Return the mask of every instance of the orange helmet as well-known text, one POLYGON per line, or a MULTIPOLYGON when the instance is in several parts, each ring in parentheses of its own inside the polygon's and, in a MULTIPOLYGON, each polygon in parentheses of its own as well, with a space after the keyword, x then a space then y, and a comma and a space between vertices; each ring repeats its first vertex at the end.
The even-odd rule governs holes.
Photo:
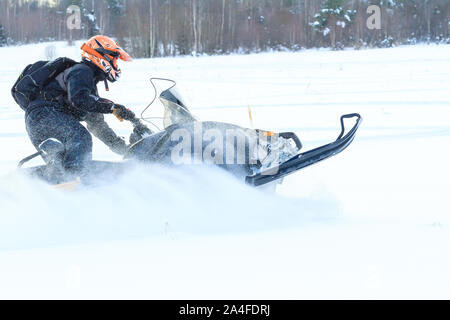
POLYGON ((129 54, 124 51, 116 42, 107 36, 98 35, 91 38, 81 46, 82 54, 82 59, 90 61, 93 63, 106 73, 107 79, 112 82, 116 81, 120 76, 121 71, 118 67, 118 60, 119 58, 124 61, 133 61, 129 54))

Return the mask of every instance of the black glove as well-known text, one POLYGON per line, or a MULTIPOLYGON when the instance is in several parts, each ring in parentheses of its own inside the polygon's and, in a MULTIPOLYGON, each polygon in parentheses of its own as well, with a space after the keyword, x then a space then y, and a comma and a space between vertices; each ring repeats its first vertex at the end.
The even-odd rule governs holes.
POLYGON ((130 136, 130 145, 132 145, 140 140, 144 138, 144 136, 150 135, 154 133, 153 132, 143 124, 137 124, 139 125, 135 125, 134 129, 130 136))
POLYGON ((138 134, 142 136, 146 135, 150 135, 154 133, 148 128, 148 127, 143 124, 139 122, 139 124, 135 126, 133 131, 138 134))
POLYGON ((135 119, 135 113, 128 109, 124 106, 119 104, 114 104, 113 108, 112 109, 113 114, 120 120, 131 120, 135 119))
POLYGON ((113 142, 112 140, 110 144, 109 142, 109 148, 114 152, 120 155, 125 155, 128 151, 128 146, 125 141, 122 137, 117 137, 113 142))

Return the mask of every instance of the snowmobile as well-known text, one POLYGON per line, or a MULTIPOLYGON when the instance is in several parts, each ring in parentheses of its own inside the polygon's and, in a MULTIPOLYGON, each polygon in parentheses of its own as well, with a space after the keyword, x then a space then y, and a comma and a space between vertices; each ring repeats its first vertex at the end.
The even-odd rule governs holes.
MULTIPOLYGON (((130 138, 130 147, 122 162, 90 161, 80 181, 92 181, 101 176, 116 176, 125 173, 127 168, 136 162, 143 163, 156 163, 169 166, 182 165, 211 164, 221 167, 249 185, 254 186, 261 186, 276 181, 280 181, 285 177, 304 168, 340 153, 351 144, 362 120, 361 116, 356 113, 342 115, 340 119, 341 130, 336 140, 332 142, 302 153, 302 143, 294 132, 275 132, 257 129, 244 128, 233 124, 211 121, 201 121, 193 115, 176 89, 174 80, 151 78, 151 83, 155 92, 154 98, 142 113, 140 118, 136 118, 131 121, 134 128, 130 138), (152 117, 144 117, 145 112, 150 109, 157 97, 163 106, 162 128, 155 124, 152 117), (154 80, 165 80, 172 81, 172 86, 164 90, 158 95, 154 80), (348 132, 343 121, 350 118, 357 120, 348 132), (152 125, 152 130, 145 122, 152 125)), ((27 174, 43 180, 52 185, 64 185, 68 182, 73 181, 75 177, 64 170, 63 163, 65 149, 63 144, 55 139, 49 139, 40 144, 38 152, 20 161, 18 167, 27 174), (45 159, 46 164, 23 169, 24 163, 39 156, 45 159)))

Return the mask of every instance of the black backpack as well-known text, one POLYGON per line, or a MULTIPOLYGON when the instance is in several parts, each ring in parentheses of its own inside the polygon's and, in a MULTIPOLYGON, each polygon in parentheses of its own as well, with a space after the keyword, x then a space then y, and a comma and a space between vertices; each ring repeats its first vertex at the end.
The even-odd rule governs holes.
POLYGON ((23 71, 15 83, 11 91, 12 95, 16 102, 23 110, 27 109, 30 103, 38 97, 44 87, 57 77, 60 73, 78 63, 68 58, 62 57, 64 58, 59 58, 53 61, 39 61, 33 64, 28 65, 23 71))

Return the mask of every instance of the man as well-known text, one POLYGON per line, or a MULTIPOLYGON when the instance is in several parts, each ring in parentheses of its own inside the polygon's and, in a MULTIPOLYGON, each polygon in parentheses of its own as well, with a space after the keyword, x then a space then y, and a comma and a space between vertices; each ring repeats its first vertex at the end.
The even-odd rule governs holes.
POLYGON ((31 141, 36 148, 44 141, 50 138, 56 139, 63 143, 65 147, 63 162, 64 169, 73 173, 80 173, 86 165, 92 158, 92 138, 90 132, 96 136, 113 151, 119 154, 126 154, 127 146, 124 140, 116 135, 104 120, 104 114, 114 113, 119 119, 132 120, 136 117, 133 112, 121 105, 98 96, 97 84, 103 80, 108 91, 108 82, 115 82, 119 77, 121 72, 118 66, 118 59, 126 61, 132 61, 131 57, 113 40, 105 36, 98 35, 93 37, 82 46, 82 61, 78 63, 66 58, 60 58, 52 62, 43 61, 27 67, 12 89, 13 96, 19 104, 25 111, 26 128, 31 141), (79 123, 84 120, 87 125, 87 129, 79 123))

